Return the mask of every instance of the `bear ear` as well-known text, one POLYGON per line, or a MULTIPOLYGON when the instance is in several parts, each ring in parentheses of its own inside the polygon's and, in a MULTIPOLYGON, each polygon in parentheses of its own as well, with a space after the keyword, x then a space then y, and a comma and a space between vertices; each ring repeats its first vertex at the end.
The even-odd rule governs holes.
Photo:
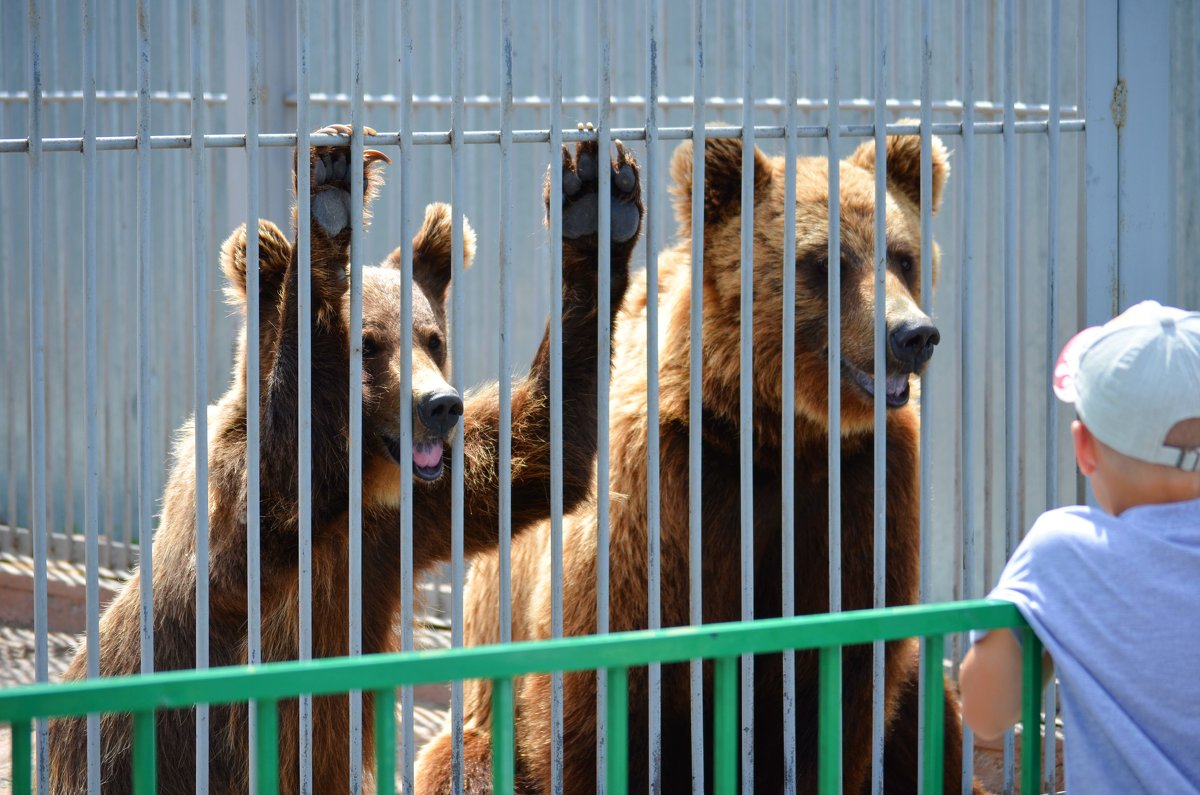
MULTIPOLYGON (((429 300, 444 303, 452 273, 452 207, 445 203, 434 203, 427 206, 423 225, 412 239, 413 279, 422 289, 429 300)), ((476 234, 464 216, 463 223, 464 268, 469 267, 474 258, 476 247, 476 234)), ((384 266, 400 269, 402 252, 398 247, 387 258, 384 266)))
MULTIPOLYGON (((893 135, 886 138, 886 161, 887 179, 890 185, 909 198, 916 206, 920 207, 920 174, 921 140, 919 135, 893 135)), ((931 136, 932 183, 932 211, 935 215, 939 210, 943 188, 950 171, 949 160, 950 154, 938 136, 931 136)), ((875 162, 875 146, 873 141, 862 143, 847 161, 873 173, 875 162)), ((903 124, 918 124, 916 120, 907 119, 899 122, 903 124)))
MULTIPOLYGON (((278 227, 268 220, 259 219, 259 296, 270 296, 278 293, 291 259, 292 249, 290 242, 278 227)), ((246 299, 246 255, 247 243, 246 224, 241 224, 227 239, 221 247, 221 265, 229 283, 225 290, 228 302, 236 306, 244 306, 246 299)))
MULTIPOLYGON (((712 223, 739 212, 741 204, 741 183, 743 143, 740 139, 712 138, 705 140, 704 179, 705 223, 712 223)), ((691 234, 692 191, 693 179, 693 144, 690 140, 682 142, 676 149, 671 160, 672 192, 681 234, 687 236, 691 234)), ((773 177, 770 161, 756 146, 754 151, 755 187, 756 196, 761 196, 773 177)))

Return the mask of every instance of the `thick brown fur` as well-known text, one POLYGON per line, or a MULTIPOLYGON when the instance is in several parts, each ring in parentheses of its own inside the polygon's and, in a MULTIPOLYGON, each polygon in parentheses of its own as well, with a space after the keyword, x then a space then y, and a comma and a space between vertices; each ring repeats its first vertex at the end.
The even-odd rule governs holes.
MULTIPOLYGON (((660 255, 657 298, 636 278, 615 331, 611 409, 610 629, 617 632, 647 627, 647 540, 646 305, 656 299, 659 307, 661 606, 664 627, 689 624, 689 353, 692 147, 685 142, 671 162, 681 238, 660 255)), ((703 622, 737 621, 741 614, 739 453, 740 141, 712 140, 705 151, 702 482, 703 622)), ((827 307, 828 160, 813 157, 797 162, 796 185, 795 478, 795 609, 799 614, 828 611, 827 502, 828 498, 827 307)), ((781 615, 781 435, 783 400, 780 383, 785 164, 755 151, 754 231, 754 616, 781 615)), ((840 164, 842 361, 869 374, 873 367, 874 162, 869 142, 840 164)), ((862 386, 842 378, 842 607, 850 611, 873 605, 873 402, 862 386)), ((887 411, 887 603, 896 606, 917 601, 919 572, 918 411, 912 403, 887 411)), ((921 314, 917 269, 920 247, 918 138, 888 140, 887 307, 888 326, 921 314)), ((916 792, 917 654, 914 640, 889 644, 886 656, 887 792, 916 792)), ((567 636, 596 632, 597 512, 589 502, 565 518, 563 543, 564 625, 567 636)), ((513 640, 550 636, 550 532, 545 523, 514 542, 512 556, 513 640)), ((851 647, 844 650, 844 792, 863 793, 870 779, 871 647, 851 647)), ((550 676, 528 676, 515 686, 517 770, 527 792, 550 793, 550 676)), ((783 790, 782 657, 765 654, 755 659, 755 791, 774 794, 783 790)), ((564 676, 564 789, 574 795, 595 790, 595 673, 564 676)), ((662 669, 662 792, 679 792, 691 785, 688 666, 668 664, 662 669)), ((816 791, 817 677, 815 653, 796 653, 798 792, 816 791)), ((498 640, 498 558, 494 551, 475 560, 469 582, 466 635, 468 645, 498 640)), ((630 792, 648 791, 646 671, 630 671, 630 792)), ((488 759, 490 688, 486 681, 467 685, 467 766, 488 759)), ((960 793, 960 728, 956 705, 947 699, 945 790, 960 793)), ((419 779, 448 760, 449 736, 443 734, 421 758, 419 779)), ((934 211, 948 173, 947 150, 934 138, 934 211)), ((705 665, 706 749, 711 750, 712 668, 705 665)), ((889 354, 888 373, 907 374, 889 354)), ((443 781, 422 794, 448 792, 443 781)), ((467 770, 468 780, 484 781, 480 771, 467 770)))
MULTIPOLYGON (((346 655, 348 648, 348 533, 349 225, 329 234, 315 211, 318 192, 349 189, 349 176, 320 179, 317 171, 350 150, 330 147, 313 150, 312 291, 312 656, 346 655)), ((261 467, 260 471, 262 660, 294 660, 298 655, 297 291, 298 256, 292 243, 269 221, 259 227, 261 467)), ((362 514, 363 652, 394 651, 398 641, 392 630, 405 583, 400 581, 400 466, 388 450, 400 436, 401 253, 398 249, 381 266, 363 268, 363 510, 362 514)), ((210 667, 246 663, 246 347, 243 333, 229 391, 208 411, 210 667)), ((180 431, 153 549, 154 668, 161 671, 195 667, 195 552, 193 436, 191 422, 180 431)), ((564 423, 577 430, 564 440, 563 504, 574 507, 590 493, 596 441, 596 258, 594 244, 563 246, 564 423)), ((444 302, 450 274, 450 207, 432 204, 413 244, 413 430, 415 442, 441 441, 414 416, 419 398, 447 385, 444 302)), ((512 393, 512 526, 516 533, 549 515, 549 345, 547 332, 526 377, 515 381, 512 393)), ((498 396, 493 387, 466 398, 461 430, 464 449, 465 547, 468 556, 497 544, 498 396)), ((339 695, 314 699, 314 793, 335 793, 349 790, 348 700, 339 695)), ((215 793, 245 792, 248 787, 247 713, 244 706, 211 708, 209 787, 215 793)), ((413 559, 417 571, 450 557, 450 476, 413 482, 413 559)), ((136 573, 101 618, 100 667, 102 677, 139 672, 139 579, 136 573)), ((157 727, 159 792, 194 792, 195 714, 190 709, 159 713, 157 727)), ((82 718, 51 722, 51 788, 54 793, 86 793, 86 727, 82 718)), ((106 794, 132 791, 129 717, 106 714, 101 725, 102 783, 106 794)), ((279 706, 281 792, 298 792, 298 705, 294 699, 279 706)), ((244 309, 246 286, 245 228, 226 241, 222 258, 234 304, 244 309)), ((627 285, 628 251, 620 258, 614 248, 611 298, 614 321, 627 285)), ((372 701, 364 696, 364 767, 367 789, 373 789, 372 701)), ((367 202, 380 187, 379 152, 366 151, 363 167, 367 202)), ((83 679, 88 664, 81 648, 63 678, 83 679)), ((465 261, 473 254, 474 233, 465 228, 465 261)))

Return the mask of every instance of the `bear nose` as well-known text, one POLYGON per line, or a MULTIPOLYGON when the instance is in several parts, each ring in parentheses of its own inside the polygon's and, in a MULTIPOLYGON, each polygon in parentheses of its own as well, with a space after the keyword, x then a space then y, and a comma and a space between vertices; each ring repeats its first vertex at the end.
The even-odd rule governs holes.
POLYGON ((904 365, 915 371, 926 363, 933 355, 933 347, 940 342, 940 333, 928 317, 905 319, 890 332, 890 344, 893 355, 904 365))
POLYGON ((450 432, 463 414, 463 403, 458 393, 453 388, 425 394, 418 402, 418 413, 422 422, 430 429, 443 436, 450 432))

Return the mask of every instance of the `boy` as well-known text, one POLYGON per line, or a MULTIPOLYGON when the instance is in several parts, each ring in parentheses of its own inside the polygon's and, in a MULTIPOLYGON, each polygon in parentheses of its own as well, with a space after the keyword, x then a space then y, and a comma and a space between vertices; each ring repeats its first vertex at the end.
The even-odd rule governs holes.
MULTIPOLYGON (((1042 514, 1014 553, 990 597, 1015 603, 1046 649, 1046 678, 1057 666, 1066 733, 1065 764, 1068 793, 1200 792, 1200 314, 1144 302, 1104 325, 1079 332, 1063 349, 1054 373, 1055 394, 1077 408, 1072 433, 1078 468, 1090 481, 1099 509, 1078 505, 1042 514)), ((1017 634, 1006 630, 972 634, 973 646, 963 663, 959 677, 964 721, 982 738, 995 738, 1020 718, 1021 656, 1017 634)))

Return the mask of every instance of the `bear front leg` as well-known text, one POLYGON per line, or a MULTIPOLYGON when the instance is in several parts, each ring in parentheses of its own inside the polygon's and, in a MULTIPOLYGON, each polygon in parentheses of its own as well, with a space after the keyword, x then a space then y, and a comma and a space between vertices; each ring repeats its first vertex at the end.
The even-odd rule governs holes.
MULTIPOLYGON (((350 194, 349 147, 317 146, 309 154, 310 254, 311 302, 306 312, 311 333, 312 445, 312 521, 316 528, 344 509, 348 485, 348 456, 342 439, 348 422, 349 345, 344 297, 349 287, 347 268, 352 225, 360 218, 350 194)), ((302 267, 297 236, 282 283, 275 314, 280 320, 279 334, 272 350, 264 350, 261 444, 263 449, 261 498, 264 533, 275 527, 290 532, 296 528, 298 500, 297 483, 299 332, 299 283, 302 267)), ((364 194, 363 219, 369 214, 369 202, 382 183, 380 164, 390 161, 382 152, 367 149, 362 159, 364 194)), ((351 129, 346 125, 331 125, 316 132, 349 137, 351 129)), ((298 182, 294 171, 293 186, 298 182)))

